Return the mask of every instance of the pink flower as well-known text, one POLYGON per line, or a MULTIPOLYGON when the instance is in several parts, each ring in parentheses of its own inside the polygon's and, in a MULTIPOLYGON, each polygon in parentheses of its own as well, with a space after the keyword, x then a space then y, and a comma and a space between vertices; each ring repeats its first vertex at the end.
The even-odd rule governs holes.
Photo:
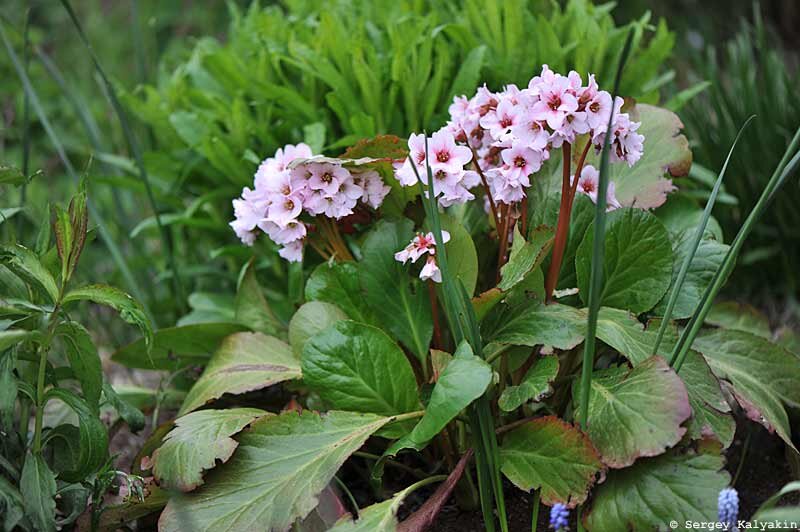
POLYGON ((453 134, 445 129, 441 129, 433 134, 428 145, 428 150, 430 157, 430 165, 433 170, 443 170, 450 173, 455 173, 463 171, 463 167, 472 159, 472 155, 471 151, 468 147, 456 145, 453 134))
POLYGON ((512 182, 517 183, 527 182, 526 186, 530 186, 528 178, 531 174, 537 172, 541 167, 542 159, 539 153, 529 148, 520 146, 515 146, 503 151, 501 156, 508 169, 503 172, 506 179, 512 182))
MULTIPOLYGON (((577 185, 577 191, 589 197, 593 203, 597 204, 597 196, 599 185, 599 171, 591 165, 586 165, 583 169, 577 185)), ((615 182, 609 181, 606 195, 607 213, 621 207, 621 205, 616 198, 615 193, 615 182)))
POLYGON ((569 79, 557 74, 555 78, 551 83, 542 84, 539 88, 539 94, 541 99, 533 105, 532 111, 536 119, 545 120, 550 128, 555 130, 561 126, 567 114, 576 111, 578 107, 577 99, 573 94, 568 91, 569 87, 569 79))
MULTIPOLYGON (((428 232, 427 234, 419 233, 415 236, 406 248, 394 254, 396 260, 405 264, 409 259, 413 264, 422 256, 427 253, 431 255, 435 255, 435 247, 436 245, 435 238, 432 232, 428 232)), ((443 230, 442 235, 443 243, 449 242, 450 238, 449 232, 443 230)))
POLYGON ((341 184, 352 178, 350 173, 342 167, 327 163, 313 163, 308 165, 308 170, 310 174, 308 181, 308 187, 312 190, 320 190, 329 196, 338 193, 341 184))
POLYGON ((303 253, 303 245, 302 240, 297 240, 286 245, 280 248, 278 252, 281 257, 290 262, 298 262, 302 261, 303 253))
POLYGON ((511 131, 518 141, 528 148, 540 151, 545 150, 548 144, 550 135, 545 128, 544 123, 528 116, 525 120, 518 122, 513 126, 511 131))
POLYGON ((494 112, 490 112, 484 115, 480 120, 481 127, 488 130, 491 136, 496 139, 501 139, 503 135, 509 132, 518 121, 519 109, 512 102, 510 98, 505 98, 499 104, 494 112))
POLYGON ((300 214, 302 210, 302 198, 297 194, 293 194, 282 198, 278 201, 273 202, 269 207, 267 213, 267 220, 273 222, 279 226, 284 227, 291 221, 297 218, 300 214))
POLYGON ((599 91, 588 101, 585 107, 586 117, 589 127, 595 130, 600 129, 604 130, 607 126, 609 117, 612 107, 612 99, 610 94, 605 91, 599 91))
POLYGON ((434 282, 441 283, 442 281, 441 272, 437 265, 434 256, 429 256, 424 266, 421 271, 419 276, 421 280, 433 280, 434 282))
POLYGON ((385 184, 377 172, 371 170, 361 174, 361 180, 363 191, 362 201, 376 210, 382 203, 384 199, 391 189, 388 185, 385 184))

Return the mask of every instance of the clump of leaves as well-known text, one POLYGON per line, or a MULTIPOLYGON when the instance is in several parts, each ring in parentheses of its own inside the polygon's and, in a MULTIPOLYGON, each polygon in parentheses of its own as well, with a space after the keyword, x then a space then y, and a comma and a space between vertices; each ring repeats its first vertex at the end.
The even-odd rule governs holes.
POLYGON ((53 205, 51 223, 43 223, 33 249, 14 242, 0 246, 0 277, 2 284, 0 295, 0 423, 4 435, 0 455, 0 492, 4 529, 49 531, 71 525, 86 511, 89 521, 96 522, 102 509, 103 496, 112 482, 130 477, 112 470, 113 461, 108 454, 108 434, 100 414, 111 409, 136 432, 144 426, 144 415, 124 399, 104 380, 100 357, 90 332, 70 317, 70 311, 85 300, 115 309, 123 320, 139 328, 148 346, 152 341, 151 325, 141 306, 127 294, 111 286, 96 284, 75 287, 70 284, 90 233, 86 191, 82 188, 65 209, 53 205))

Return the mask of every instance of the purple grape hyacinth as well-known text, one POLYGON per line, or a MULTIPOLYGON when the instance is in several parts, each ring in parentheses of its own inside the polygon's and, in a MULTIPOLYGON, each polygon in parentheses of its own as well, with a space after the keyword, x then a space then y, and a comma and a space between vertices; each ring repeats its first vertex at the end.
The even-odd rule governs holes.
POLYGON ((727 526, 726 530, 737 531, 736 523, 738 518, 739 506, 739 497, 736 489, 729 487, 720 491, 718 499, 718 514, 719 522, 727 526))
POLYGON ((550 526, 556 531, 566 530, 568 527, 568 523, 569 511, 565 505, 557 502, 550 510, 550 526))

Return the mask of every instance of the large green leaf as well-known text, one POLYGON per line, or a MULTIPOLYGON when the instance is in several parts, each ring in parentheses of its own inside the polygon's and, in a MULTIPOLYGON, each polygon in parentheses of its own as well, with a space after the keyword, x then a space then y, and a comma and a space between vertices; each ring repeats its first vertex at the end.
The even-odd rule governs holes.
POLYGON ((531 229, 527 242, 515 227, 514 240, 508 262, 501 268, 502 278, 497 287, 506 292, 519 283, 534 269, 541 265, 553 242, 553 229, 544 225, 531 229))
POLYGON ((155 333, 152 346, 149 353, 144 338, 132 343, 116 351, 112 356, 112 360, 131 368, 167 370, 174 371, 190 365, 205 365, 224 338, 232 334, 247 330, 246 326, 234 323, 202 323, 161 329, 155 333))
MULTIPOLYGON (((411 432, 393 444, 384 454, 384 458, 395 455, 403 449, 412 449, 419 450, 425 447, 431 439, 444 429, 446 425, 475 400, 483 394, 491 382, 492 376, 491 367, 482 359, 472 354, 469 344, 463 342, 445 368, 434 386, 424 415, 411 432)), ((380 461, 375 472, 382 473, 380 461)))
POLYGON ((538 345, 547 345, 566 350, 574 348, 583 341, 586 316, 585 311, 568 306, 555 303, 546 305, 538 300, 528 300, 518 304, 500 304, 481 323, 482 335, 486 342, 492 341, 496 343, 533 346, 538 345))
POLYGON ((800 389, 797 385, 800 374, 800 358, 779 345, 774 344, 761 337, 742 331, 720 329, 701 333, 692 346, 701 352, 716 376, 730 383, 732 393, 749 418, 765 426, 770 432, 774 431, 792 448, 791 430, 787 414, 782 403, 795 407, 800 406, 800 389))
POLYGON ((174 495, 159 519, 159 531, 164 532, 219 532, 249 532, 253 530, 286 530, 295 521, 306 516, 316 506, 318 494, 324 489, 347 458, 390 419, 373 415, 334 411, 321 415, 308 411, 300 413, 289 412, 260 419, 237 437, 240 445, 228 463, 215 469, 207 476, 205 485, 191 493, 174 495))
POLYGON ((44 267, 34 252, 19 244, 0 247, 0 264, 4 265, 21 279, 34 287, 41 293, 48 297, 51 303, 55 303, 59 296, 59 290, 55 280, 48 270, 44 267))
POLYGON ((320 301, 309 301, 301 306, 292 317, 289 325, 288 338, 294 354, 299 358, 307 341, 315 335, 337 322, 347 319, 347 315, 340 308, 333 304, 320 301))
POLYGON ((706 360, 697 351, 689 351, 679 374, 686 387, 693 414, 688 427, 688 435, 693 439, 697 440, 714 435, 721 442, 724 448, 729 447, 733 441, 736 428, 736 424, 731 413, 731 408, 722 392, 719 382, 713 374, 706 360))
POLYGON ((79 453, 75 470, 63 471, 59 475, 62 479, 74 482, 80 481, 99 470, 106 462, 108 455, 108 435, 105 426, 84 399, 80 397, 73 392, 62 388, 50 388, 43 399, 47 402, 52 399, 60 400, 76 414, 78 419, 79 439, 79 453))
POLYGON ((443 230, 449 232, 451 239, 445 245, 448 261, 451 268, 451 275, 454 279, 458 279, 462 282, 467 293, 470 297, 474 293, 477 282, 478 272, 478 259, 476 249, 470 233, 459 223, 454 219, 445 215, 441 215, 441 225, 443 230))
POLYGON ((225 338, 217 351, 210 360, 199 380, 193 385, 179 411, 178 416, 184 415, 227 393, 238 394, 260 389, 288 380, 299 379, 301 375, 299 363, 286 343, 276 338, 259 333, 239 332, 225 338))
MULTIPOLYGON (((591 440, 600 453, 605 464, 612 468, 621 468, 629 466, 640 457, 657 456, 680 441, 686 429, 680 425, 690 417, 691 410, 686 389, 682 381, 661 357, 655 356, 630 369, 623 366, 596 372, 591 382, 587 431, 591 440)), ((573 397, 579 397, 577 381, 573 391, 573 397)))
POLYGON ((498 405, 503 411, 510 412, 529 401, 538 402, 552 392, 552 388, 550 384, 556 377, 559 367, 558 357, 554 355, 539 356, 526 373, 519 385, 506 387, 499 398, 498 405))
POLYGON ((346 262, 344 263, 323 263, 314 270, 306 283, 305 292, 306 299, 313 301, 321 301, 335 305, 345 312, 348 317, 356 321, 373 325, 379 324, 368 306, 361 286, 359 269, 355 263, 346 262))
POLYGON ((772 339, 772 333, 768 318, 756 308, 748 304, 729 301, 714 304, 705 319, 705 323, 733 330, 743 331, 768 339, 772 339))
POLYGON ((256 277, 254 263, 252 259, 245 267, 237 292, 235 302, 235 313, 236 321, 245 325, 255 331, 273 335, 279 334, 283 327, 271 310, 256 277))
POLYGON ((230 436, 235 435, 256 419, 269 414, 261 410, 250 408, 234 408, 223 410, 203 410, 191 413, 177 419, 174 428, 165 437, 162 444, 152 455, 154 477, 158 480, 160 485, 186 492, 193 490, 203 483, 203 472, 214 468, 218 462, 224 463, 231 457, 239 443, 230 436))
POLYGON ((4 477, 0 476, 0 509, 3 509, 0 513, 0 523, 2 523, 4 532, 12 532, 17 529, 17 525, 21 523, 25 516, 25 502, 18 488, 4 477))
POLYGON ((83 395, 90 407, 97 413, 99 409, 99 402, 103 384, 102 364, 96 347, 88 331, 82 326, 76 322, 61 322, 56 329, 56 334, 62 338, 65 351, 71 367, 75 376, 80 383, 83 395))
MULTIPOLYGON (((672 311, 671 319, 681 319, 690 317, 699 303, 728 250, 729 246, 722 243, 713 238, 708 232, 701 241, 691 262, 672 311)), ((692 249, 695 228, 682 231, 674 236, 673 245, 674 260, 672 281, 670 287, 665 296, 653 310, 656 315, 662 315, 666 309, 668 299, 679 273, 681 266, 692 249)))
POLYGON ((636 532, 650 532, 656 530, 667 530, 670 522, 677 522, 678 526, 671 530, 686 530, 685 523, 691 521, 714 523, 717 518, 717 498, 720 490, 728 485, 730 477, 723 469, 724 459, 717 453, 703 453, 671 451, 661 456, 641 460, 629 468, 609 472, 606 481, 596 488, 590 509, 584 515, 584 522, 589 532, 603 532, 621 530, 636 532))
POLYGON ((106 285, 89 285, 69 291, 63 298, 64 304, 76 301, 87 300, 115 309, 123 320, 139 328, 147 345, 152 345, 153 335, 152 326, 141 305, 128 294, 114 287, 106 285))
POLYGON ((420 281, 411 277, 407 267, 394 259, 394 254, 408 245, 413 236, 413 224, 408 218, 395 221, 380 220, 365 238, 363 246, 363 260, 360 264, 360 276, 365 299, 384 327, 397 339, 412 351, 421 361, 425 361, 433 331, 431 311, 426 290, 420 281))
MULTIPOLYGON (((645 136, 643 155, 639 161, 631 167, 624 163, 610 165, 610 179, 615 183, 617 200, 624 206, 631 206, 640 209, 650 209, 658 207, 666 201, 667 194, 674 189, 671 180, 664 177, 681 177, 688 174, 692 161, 692 156, 686 137, 681 134, 683 125, 677 115, 668 110, 644 104, 638 104, 630 111, 631 119, 642 123, 638 133, 645 136)), ((590 153, 589 162, 600 157, 590 153)))
POLYGON ((584 502, 595 479, 595 475, 604 468, 599 456, 588 437, 577 428, 552 415, 535 419, 508 433, 504 438, 499 450, 502 471, 518 488, 527 491, 539 488, 542 502, 551 506, 558 502, 566 504, 571 507, 584 502))
POLYGON ((301 358, 303 381, 333 409, 371 413, 387 416, 414 411, 420 408, 415 377, 406 355, 392 339, 378 328, 348 320, 336 323, 311 339, 306 345, 301 358))
POLYGON ((26 515, 33 525, 35 530, 42 532, 56 531, 56 504, 55 499, 57 486, 54 475, 41 454, 27 453, 20 478, 20 490, 26 515))
MULTIPOLYGON (((664 296, 672 279, 673 255, 668 233, 659 220, 648 212, 636 209, 620 209, 609 214, 606 227, 604 265, 604 280, 601 305, 630 310, 638 314, 651 309, 664 296)), ((577 250, 575 260, 578 284, 582 300, 586 302, 588 295, 589 277, 591 265, 594 232, 590 227, 577 250)))

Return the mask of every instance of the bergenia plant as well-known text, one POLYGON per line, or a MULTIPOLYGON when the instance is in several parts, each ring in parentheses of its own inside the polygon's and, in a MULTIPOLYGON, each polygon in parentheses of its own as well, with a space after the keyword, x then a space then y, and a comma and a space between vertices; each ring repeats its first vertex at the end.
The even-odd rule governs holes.
POLYGON ((590 531, 663 529, 669 522, 714 522, 734 514, 725 460, 738 420, 759 422, 794 451, 786 405, 800 404, 800 356, 771 340, 771 331, 746 308, 714 301, 753 223, 799 161, 800 131, 770 180, 761 203, 731 245, 725 243, 710 213, 724 173, 723 168, 705 211, 672 180, 688 174, 692 155, 675 113, 624 99, 573 71, 563 76, 544 65, 525 88, 509 86, 497 93, 480 86, 473 97, 455 97, 448 121, 439 131, 363 140, 338 158, 317 156, 304 144, 286 146, 259 166, 253 184, 235 201, 234 232, 248 245, 265 233, 287 261, 302 261, 305 299, 287 323, 277 317, 259 283, 260 270, 276 265, 259 254, 243 269, 230 319, 199 329, 193 323, 157 332, 148 356, 141 341, 119 350, 113 359, 131 366, 181 372, 199 365, 206 367, 187 393, 174 423, 157 432, 146 445, 137 466, 159 484, 151 504, 167 503, 158 521, 160 531, 337 530, 435 530, 436 515, 452 494, 462 508, 481 508, 485 529, 507 531, 508 482, 533 501, 533 519, 560 531, 573 524, 590 531), (416 489, 428 496, 423 505, 397 513, 416 489))

